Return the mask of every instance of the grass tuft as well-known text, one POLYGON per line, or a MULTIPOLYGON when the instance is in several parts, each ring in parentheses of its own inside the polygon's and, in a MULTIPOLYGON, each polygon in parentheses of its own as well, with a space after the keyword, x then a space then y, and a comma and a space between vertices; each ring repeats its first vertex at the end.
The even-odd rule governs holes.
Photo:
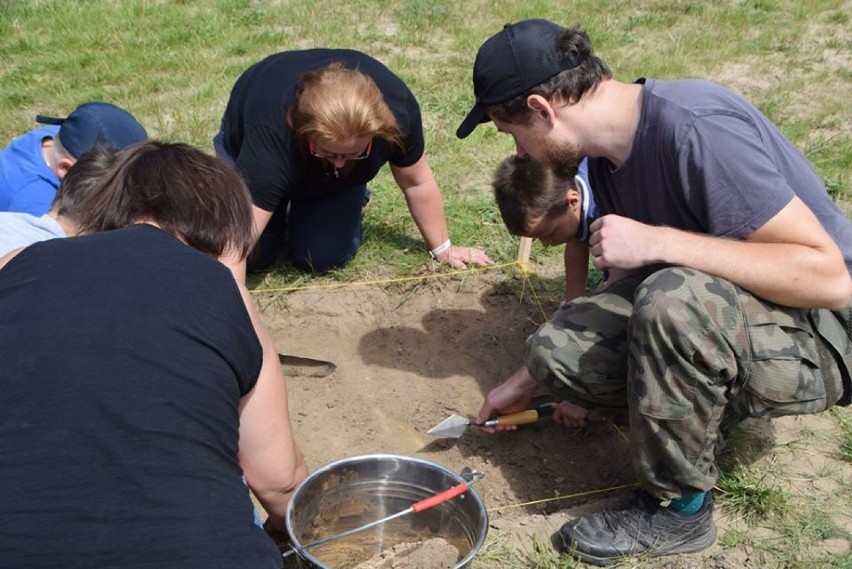
POLYGON ((756 468, 749 466, 738 464, 729 472, 723 473, 718 480, 719 501, 732 515, 742 518, 750 527, 761 521, 777 518, 783 519, 789 515, 791 508, 789 495, 781 487, 774 483, 769 472, 758 472, 756 468))
POLYGON ((838 443, 839 450, 838 451, 839 458, 845 462, 852 464, 852 418, 847 411, 836 407, 831 410, 831 415, 840 427, 840 437, 838 443))
POLYGON ((561 554, 554 550, 549 540, 537 535, 532 537, 529 548, 525 547, 520 549, 514 544, 512 536, 506 532, 502 532, 489 537, 485 545, 473 562, 473 569, 490 569, 499 567, 501 569, 578 569, 584 566, 581 562, 566 554, 561 554))

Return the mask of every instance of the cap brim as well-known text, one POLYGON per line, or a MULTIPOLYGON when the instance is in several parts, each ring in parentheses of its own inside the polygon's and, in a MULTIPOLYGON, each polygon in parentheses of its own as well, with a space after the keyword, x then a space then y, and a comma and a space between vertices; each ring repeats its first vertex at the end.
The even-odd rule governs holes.
POLYGON ((65 119, 63 118, 48 117, 43 115, 37 115, 35 121, 41 124, 56 125, 60 125, 64 123, 65 119))
POLYGON ((466 138, 479 124, 487 122, 491 120, 487 114, 485 106, 481 105, 478 102, 467 115, 456 131, 456 136, 461 139, 466 138))

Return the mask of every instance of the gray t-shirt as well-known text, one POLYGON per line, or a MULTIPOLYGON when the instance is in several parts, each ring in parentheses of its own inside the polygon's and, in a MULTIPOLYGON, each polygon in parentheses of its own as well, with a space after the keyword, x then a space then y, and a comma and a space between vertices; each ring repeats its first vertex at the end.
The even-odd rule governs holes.
POLYGON ((64 231, 57 221, 48 214, 37 216, 20 212, 0 212, 0 258, 10 251, 21 247, 25 247, 36 242, 56 238, 66 237, 64 231))
POLYGON ((617 170, 604 158, 589 159, 589 177, 600 215, 614 213, 654 225, 664 225, 711 235, 741 238, 761 227, 797 196, 811 209, 843 251, 848 270, 852 273, 852 224, 830 198, 821 180, 805 157, 761 112, 734 92, 719 85, 698 80, 662 81, 639 79, 644 85, 641 116, 630 156, 617 170))

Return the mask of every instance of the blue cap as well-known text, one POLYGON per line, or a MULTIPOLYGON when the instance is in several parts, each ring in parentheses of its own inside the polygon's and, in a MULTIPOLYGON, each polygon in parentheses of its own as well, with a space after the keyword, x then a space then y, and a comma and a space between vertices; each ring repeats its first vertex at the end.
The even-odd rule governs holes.
POLYGON ((128 112, 112 104, 103 102, 89 102, 79 106, 65 119, 38 115, 35 121, 44 124, 61 125, 58 136, 61 144, 73 158, 78 158, 98 143, 119 150, 148 138, 147 133, 140 123, 128 112))

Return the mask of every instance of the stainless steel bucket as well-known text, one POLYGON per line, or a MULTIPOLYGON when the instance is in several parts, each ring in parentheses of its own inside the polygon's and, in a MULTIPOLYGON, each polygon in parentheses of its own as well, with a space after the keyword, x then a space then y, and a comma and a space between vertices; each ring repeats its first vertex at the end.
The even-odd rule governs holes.
POLYGON ((467 568, 484 543, 488 528, 488 515, 482 499, 471 489, 463 495, 424 511, 410 514, 339 540, 306 550, 302 546, 352 529, 407 509, 413 504, 465 481, 460 475, 434 462, 408 456, 377 454, 352 457, 333 462, 311 473, 295 490, 286 514, 286 528, 302 566, 317 569, 350 569, 393 547, 438 537, 452 545, 460 553, 453 569, 467 568))

